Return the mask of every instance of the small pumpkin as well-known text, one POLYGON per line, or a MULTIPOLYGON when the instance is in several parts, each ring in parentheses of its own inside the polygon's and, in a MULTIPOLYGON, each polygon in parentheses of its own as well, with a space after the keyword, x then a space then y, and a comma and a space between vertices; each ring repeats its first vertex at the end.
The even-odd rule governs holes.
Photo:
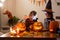
POLYGON ((57 32, 57 31, 59 27, 59 25, 58 21, 53 20, 53 21, 50 22, 49 29, 50 32, 57 32))

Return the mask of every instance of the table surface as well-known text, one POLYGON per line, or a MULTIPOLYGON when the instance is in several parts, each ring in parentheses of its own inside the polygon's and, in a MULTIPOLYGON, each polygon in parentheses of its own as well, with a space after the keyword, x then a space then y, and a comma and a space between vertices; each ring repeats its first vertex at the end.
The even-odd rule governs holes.
POLYGON ((24 31, 26 32, 21 33, 17 36, 12 36, 9 31, 8 33, 7 33, 0 36, 0 37, 21 37, 32 38, 32 37, 35 38, 60 38, 60 35, 55 33, 45 32, 28 32, 24 31), (21 36, 19 36, 19 35, 20 35, 21 36))

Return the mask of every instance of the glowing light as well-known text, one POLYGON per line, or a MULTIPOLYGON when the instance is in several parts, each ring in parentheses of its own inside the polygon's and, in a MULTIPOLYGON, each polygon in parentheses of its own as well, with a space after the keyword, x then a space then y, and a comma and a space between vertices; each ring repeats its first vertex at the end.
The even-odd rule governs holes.
POLYGON ((3 3, 0 3, 0 7, 3 7, 3 3))
POLYGON ((54 29, 50 29, 51 33, 53 30, 54 29))
POLYGON ((18 34, 17 37, 20 37, 18 34))
POLYGON ((6 2, 4 1, 6 0, 1 0, 2 3, 6 2))
POLYGON ((19 35, 19 28, 17 28, 17 32, 19 35))
POLYGON ((35 27, 36 30, 38 30, 42 29, 42 27, 35 27))
POLYGON ((13 27, 10 27, 10 33, 12 34, 16 34, 16 31, 11 28, 13 27))
POLYGON ((15 36, 10 36, 13 37, 15 36))

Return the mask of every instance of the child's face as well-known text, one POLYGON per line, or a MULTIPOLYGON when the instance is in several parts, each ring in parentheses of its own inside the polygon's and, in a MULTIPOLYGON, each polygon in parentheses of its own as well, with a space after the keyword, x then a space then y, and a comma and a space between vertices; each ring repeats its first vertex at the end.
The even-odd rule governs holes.
POLYGON ((46 15, 45 13, 46 17, 50 17, 49 16, 46 12, 46 15))
POLYGON ((46 17, 50 17, 50 16, 46 11, 45 13, 46 17))

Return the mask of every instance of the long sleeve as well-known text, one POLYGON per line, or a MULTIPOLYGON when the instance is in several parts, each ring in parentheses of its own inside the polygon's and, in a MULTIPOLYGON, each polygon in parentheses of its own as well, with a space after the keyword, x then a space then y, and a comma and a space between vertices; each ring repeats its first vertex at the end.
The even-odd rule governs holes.
POLYGON ((48 23, 47 19, 44 19, 44 28, 47 29, 48 27, 48 23))

